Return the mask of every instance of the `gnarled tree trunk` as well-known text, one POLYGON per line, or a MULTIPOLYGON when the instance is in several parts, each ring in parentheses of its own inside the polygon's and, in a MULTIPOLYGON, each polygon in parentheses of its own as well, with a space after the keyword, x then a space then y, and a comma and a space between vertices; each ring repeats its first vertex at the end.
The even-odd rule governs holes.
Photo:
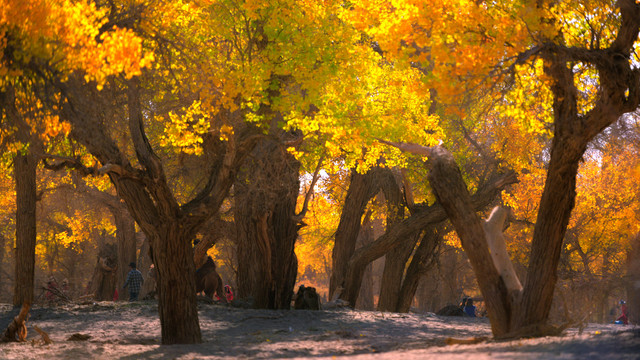
POLYGON ((163 343, 167 344, 176 343, 201 343, 201 334, 198 322, 195 281, 195 270, 191 240, 194 235, 194 229, 182 226, 179 220, 165 222, 158 227, 158 232, 151 235, 150 240, 157 277, 158 306, 159 310, 163 343))
POLYGON ((238 276, 237 298, 253 298, 253 308, 290 309, 297 271, 297 259, 294 252, 294 247, 298 234, 298 223, 295 219, 295 209, 299 188, 299 163, 284 147, 280 142, 273 140, 263 140, 257 147, 239 175, 234 187, 234 214, 237 231, 238 276))

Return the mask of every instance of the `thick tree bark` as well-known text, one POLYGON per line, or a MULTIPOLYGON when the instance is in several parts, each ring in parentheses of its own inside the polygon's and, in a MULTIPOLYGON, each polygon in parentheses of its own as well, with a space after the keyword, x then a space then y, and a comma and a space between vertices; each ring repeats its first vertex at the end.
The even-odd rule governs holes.
POLYGON ((595 136, 626 112, 635 110, 640 102, 640 71, 631 68, 628 59, 637 39, 640 25, 640 5, 631 0, 618 1, 621 12, 622 20, 616 39, 605 51, 568 48, 558 45, 543 49, 545 73, 553 79, 551 89, 554 96, 554 137, 551 148, 551 158, 534 232, 528 273, 523 293, 523 302, 516 312, 512 326, 515 329, 536 327, 545 324, 548 318, 557 277, 557 269, 564 235, 575 199, 575 185, 578 166, 587 145, 595 136), (576 61, 594 65, 598 72, 600 85, 594 107, 583 115, 579 115, 577 102, 578 92, 575 86, 572 65, 576 61))
POLYGON ((32 303, 34 298, 34 280, 35 258, 36 234, 36 176, 37 160, 35 156, 30 153, 16 155, 14 160, 14 164, 16 188, 16 249, 15 278, 13 304, 15 306, 22 306, 23 303, 32 303))
POLYGON ((159 231, 149 239, 153 250, 153 257, 157 270, 158 305, 160 316, 162 339, 163 344, 184 344, 201 342, 201 334, 198 319, 195 282, 195 269, 191 241, 194 235, 193 229, 185 229, 178 221, 167 221, 158 227, 159 231))
POLYGON ((508 298, 507 289, 492 261, 481 220, 475 212, 471 199, 459 169, 450 153, 441 147, 434 147, 428 159, 429 171, 428 178, 438 201, 444 208, 459 237, 472 265, 490 317, 493 334, 498 337, 508 333, 511 314, 511 305, 508 298))
POLYGON ((299 162, 289 154, 281 143, 275 140, 263 140, 256 148, 252 157, 238 177, 234 189, 234 212, 237 229, 238 273, 237 296, 241 298, 252 297, 254 308, 290 309, 297 271, 297 259, 294 252, 294 247, 298 234, 298 223, 295 219, 295 209, 299 188, 299 162))

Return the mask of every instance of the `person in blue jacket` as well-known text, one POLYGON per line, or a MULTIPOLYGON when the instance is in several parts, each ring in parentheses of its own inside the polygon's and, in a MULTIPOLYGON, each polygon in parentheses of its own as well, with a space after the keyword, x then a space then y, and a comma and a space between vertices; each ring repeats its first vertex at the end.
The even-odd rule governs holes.
POLYGON ((468 298, 465 305, 463 311, 464 309, 465 314, 472 317, 476 317, 476 306, 473 305, 473 300, 472 298, 468 298))

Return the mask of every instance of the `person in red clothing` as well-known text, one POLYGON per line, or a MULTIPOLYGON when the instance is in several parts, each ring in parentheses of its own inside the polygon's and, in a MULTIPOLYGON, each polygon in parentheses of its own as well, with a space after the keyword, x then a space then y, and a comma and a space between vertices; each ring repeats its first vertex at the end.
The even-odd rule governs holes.
POLYGON ((224 287, 224 291, 227 302, 231 302, 233 300, 234 296, 230 285, 225 285, 224 287))
POLYGON ((624 300, 620 300, 621 310, 622 314, 616 319, 616 323, 620 322, 621 323, 625 325, 628 325, 628 309, 625 301, 624 300))
MULTIPOLYGON (((234 296, 230 285, 225 285, 223 289, 227 303, 230 303, 234 298, 234 296)), ((217 293, 213 296, 215 296, 216 301, 220 301, 220 298, 217 293)))
POLYGON ((624 300, 620 300, 620 311, 623 313, 616 319, 615 323, 618 324, 622 324, 629 325, 629 309, 627 309, 627 304, 624 300))

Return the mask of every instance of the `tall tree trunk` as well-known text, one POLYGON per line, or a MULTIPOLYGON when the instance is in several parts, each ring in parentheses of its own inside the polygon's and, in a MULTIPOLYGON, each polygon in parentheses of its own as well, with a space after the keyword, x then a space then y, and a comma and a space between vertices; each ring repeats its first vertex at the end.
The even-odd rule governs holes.
POLYGON ((451 154, 442 147, 434 147, 428 160, 429 170, 428 178, 438 202, 442 205, 456 230, 473 268, 480 288, 482 292, 491 322, 492 331, 495 336, 502 336, 508 333, 511 314, 511 304, 507 296, 507 289, 504 282, 493 263, 485 235, 485 231, 481 220, 476 213, 461 173, 451 154))
POLYGON ((153 251, 153 260, 157 267, 157 277, 158 305, 160 317, 162 340, 163 344, 192 344, 201 342, 201 334, 198 320, 195 281, 195 269, 191 241, 194 234, 193 229, 183 227, 179 220, 168 220, 159 227, 158 233, 151 236, 150 241, 153 251), (185 280, 184 276, 187 276, 194 281, 185 280))
POLYGON ((405 313, 409 311, 420 281, 433 265, 436 254, 436 249, 442 238, 435 226, 425 229, 423 235, 406 272, 406 275, 402 283, 395 310, 397 312, 405 313))
MULTIPOLYGON (((417 243, 419 236, 419 232, 412 236, 408 236, 404 241, 390 250, 385 257, 385 264, 382 276, 379 301, 377 308, 380 311, 395 311, 407 262, 417 243)), ((404 215, 404 205, 402 196, 401 187, 393 176, 388 176, 382 179, 381 185, 387 206, 387 229, 401 221, 404 215)))
MULTIPOLYGON (((351 176, 350 183, 344 203, 339 223, 335 236, 335 242, 332 254, 332 271, 330 280, 329 295, 329 299, 332 299, 336 290, 341 287, 346 291, 344 281, 344 277, 347 271, 349 261, 356 248, 356 240, 361 227, 362 217, 365 211, 366 206, 370 199, 379 191, 379 187, 376 178, 381 169, 370 169, 366 174, 359 174, 355 169, 351 171, 351 176)), ((352 297, 350 304, 355 304, 355 297, 352 297)), ((356 290, 352 290, 356 292, 361 288, 359 283, 356 290)))
MULTIPOLYGON (((370 310, 374 310, 373 265, 370 263, 365 270, 361 287, 359 291, 360 295, 355 305, 355 309, 370 310)), ((364 217, 363 223, 357 239, 357 246, 363 246, 373 241, 374 231, 371 220, 372 211, 367 211, 364 217)))
POLYGON ((294 252, 294 247, 298 234, 298 224, 295 218, 295 209, 299 188, 299 162, 287 152, 282 144, 273 140, 263 140, 256 148, 252 157, 238 176, 234 189, 234 213, 237 229, 238 273, 237 296, 241 298, 253 297, 253 306, 257 308, 290 309, 297 271, 297 259, 294 252))
POLYGON ((640 324, 640 232, 634 236, 631 242, 631 247, 627 255, 626 265, 627 267, 626 275, 627 279, 626 284, 628 301, 629 321, 633 324, 640 324))
POLYGON ((13 306, 21 306, 26 302, 32 303, 34 298, 34 280, 35 258, 36 234, 36 176, 37 160, 35 156, 30 153, 16 155, 14 160, 14 164, 16 188, 16 246, 15 285, 13 301, 13 306))

